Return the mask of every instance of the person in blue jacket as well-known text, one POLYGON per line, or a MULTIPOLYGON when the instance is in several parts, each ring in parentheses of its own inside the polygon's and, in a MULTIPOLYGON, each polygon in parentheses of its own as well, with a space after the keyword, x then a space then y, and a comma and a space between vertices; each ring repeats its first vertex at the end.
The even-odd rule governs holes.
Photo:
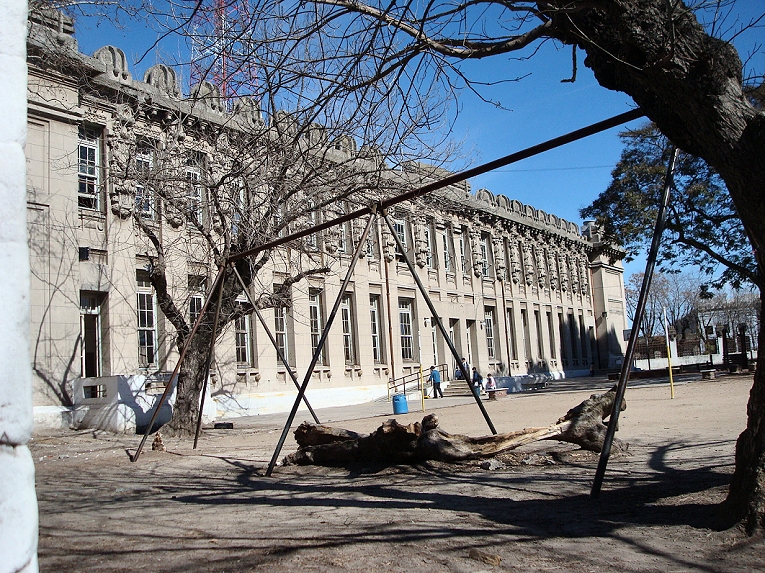
POLYGON ((430 374, 428 380, 432 383, 433 387, 433 398, 444 397, 443 393, 441 389, 441 377, 439 372, 435 366, 430 366, 430 374))

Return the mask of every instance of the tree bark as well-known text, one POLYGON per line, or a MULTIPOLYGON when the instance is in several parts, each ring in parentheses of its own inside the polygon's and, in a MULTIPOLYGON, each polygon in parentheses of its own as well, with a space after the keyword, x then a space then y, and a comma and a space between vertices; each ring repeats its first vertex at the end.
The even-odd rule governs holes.
MULTIPOLYGON (((547 427, 530 428, 508 433, 474 438, 469 436, 449 434, 438 427, 438 417, 434 414, 426 415, 422 421, 404 426, 392 419, 385 422, 373 433, 365 434, 304 422, 295 430, 295 437, 300 447, 298 451, 284 458, 284 465, 328 465, 359 462, 416 463, 428 460, 454 462, 489 457, 540 440, 554 440, 578 444, 584 449, 596 452, 601 451, 606 431, 604 420, 610 416, 615 395, 615 388, 601 395, 594 395, 569 411, 554 424, 547 427)), ((612 446, 615 451, 624 451, 628 446, 616 439, 612 446)), ((622 401, 621 410, 626 409, 626 402, 622 401)))
MULTIPOLYGON (((708 35, 690 10, 682 4, 660 0, 610 0, 591 3, 595 8, 554 16, 553 37, 577 45, 587 53, 585 62, 602 86, 628 94, 671 141, 684 150, 702 158, 719 172, 726 184, 756 253, 761 254, 765 248, 765 113, 754 108, 743 92, 741 59, 731 44, 708 35)), ((736 468, 725 509, 731 522, 744 519, 749 532, 765 524, 765 350, 761 331, 757 367, 748 405, 747 427, 737 441, 736 468)), ((759 276, 764 274, 762 257, 758 256, 759 276)))
POLYGON ((163 428, 163 433, 168 436, 189 437, 194 435, 199 414, 200 399, 206 377, 209 373, 205 370, 206 358, 210 346, 211 326, 205 329, 203 322, 193 338, 189 340, 190 347, 179 370, 175 401, 171 420, 163 428))
POLYGON ((729 526, 742 521, 748 533, 752 534, 756 529, 765 527, 765 373, 761 357, 765 356, 764 328, 765 308, 761 295, 760 323, 757 366, 747 408, 747 427, 740 435, 736 444, 735 469, 726 501, 723 505, 724 516, 729 526))

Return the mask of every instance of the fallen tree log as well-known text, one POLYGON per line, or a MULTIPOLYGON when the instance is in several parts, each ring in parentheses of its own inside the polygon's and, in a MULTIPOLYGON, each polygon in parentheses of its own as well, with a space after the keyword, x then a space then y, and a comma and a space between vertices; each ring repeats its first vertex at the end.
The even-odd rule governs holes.
MULTIPOLYGON (((475 438, 463 435, 449 434, 438 427, 438 417, 434 414, 426 415, 422 421, 404 426, 393 419, 387 420, 373 433, 365 434, 304 422, 294 431, 299 447, 298 451, 284 458, 283 465, 328 465, 353 462, 417 463, 428 460, 451 462, 489 457, 540 440, 555 440, 577 444, 584 449, 596 452, 601 451, 615 396, 615 388, 603 394, 592 396, 570 410, 554 424, 546 427, 528 428, 508 433, 475 438)), ((626 450, 627 445, 615 439, 612 448, 615 452, 626 450)), ((620 410, 626 409, 626 402, 622 401, 620 410)))

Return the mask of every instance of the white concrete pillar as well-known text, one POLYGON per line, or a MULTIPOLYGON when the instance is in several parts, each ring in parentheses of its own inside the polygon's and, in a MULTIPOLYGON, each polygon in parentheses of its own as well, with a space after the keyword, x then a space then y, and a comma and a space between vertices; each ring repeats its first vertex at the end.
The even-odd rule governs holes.
POLYGON ((0 67, 3 71, 3 88, 0 92, 0 107, 4 112, 4 121, 0 123, 0 211, 0 266, 4 273, 0 286, 0 296, 4 309, 3 327, 0 331, 0 573, 21 572, 37 572, 37 504, 34 486, 34 466, 27 444, 31 437, 33 422, 31 368, 29 358, 29 264, 26 235, 26 167, 24 148, 26 133, 26 94, 27 90, 26 37, 27 4, 20 0, 0 0, 0 67))

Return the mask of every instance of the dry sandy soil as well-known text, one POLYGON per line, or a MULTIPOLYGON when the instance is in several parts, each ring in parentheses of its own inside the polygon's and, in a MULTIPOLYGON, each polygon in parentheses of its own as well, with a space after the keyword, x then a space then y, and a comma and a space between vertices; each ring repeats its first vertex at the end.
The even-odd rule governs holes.
MULTIPOLYGON (((166 440, 167 452, 152 452, 148 446, 137 463, 131 463, 125 451, 137 447, 138 437, 82 432, 36 437, 31 446, 37 466, 37 488, 40 510, 39 569, 44 572, 144 571, 169 572, 319 571, 408 572, 559 571, 574 572, 765 571, 765 541, 761 535, 749 538, 738 529, 714 530, 716 507, 724 498, 732 469, 735 439, 744 426, 750 375, 677 385, 675 399, 670 401, 668 386, 629 389, 617 436, 630 443, 630 454, 611 459, 600 499, 588 499, 598 457, 555 442, 536 444, 502 457, 506 467, 488 472, 475 462, 458 465, 430 464, 413 467, 278 467, 271 478, 264 475, 285 418, 270 417, 243 429, 206 431, 195 451, 187 441, 166 440)), ((518 396, 485 404, 499 432, 549 424, 588 396, 590 391, 518 396)), ((443 430, 477 436, 488 432, 475 404, 437 409, 443 430)), ((384 418, 365 418, 333 424, 357 431, 373 431, 384 418)), ((396 417, 404 424, 422 418, 421 412, 396 417)), ((290 436, 284 454, 297 447, 290 436)))

